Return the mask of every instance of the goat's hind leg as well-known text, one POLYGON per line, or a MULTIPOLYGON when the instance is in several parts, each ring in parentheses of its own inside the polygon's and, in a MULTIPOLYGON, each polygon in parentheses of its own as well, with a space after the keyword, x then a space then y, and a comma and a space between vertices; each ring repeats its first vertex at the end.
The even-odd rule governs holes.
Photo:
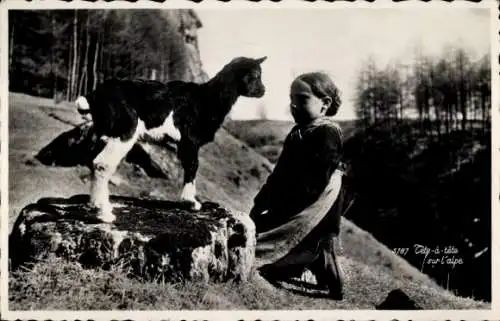
POLYGON ((121 161, 132 147, 137 140, 138 136, 136 132, 131 138, 127 140, 119 138, 108 138, 105 147, 97 156, 94 160, 92 166, 92 174, 90 194, 90 207, 96 210, 98 219, 104 222, 112 223, 116 218, 112 211, 112 206, 109 199, 109 182, 121 161))
POLYGON ((190 142, 185 141, 181 141, 178 148, 178 155, 182 165, 184 172, 183 188, 181 195, 181 201, 189 204, 192 209, 197 210, 201 210, 201 203, 196 200, 196 176, 199 164, 198 155, 199 148, 194 144, 190 142))

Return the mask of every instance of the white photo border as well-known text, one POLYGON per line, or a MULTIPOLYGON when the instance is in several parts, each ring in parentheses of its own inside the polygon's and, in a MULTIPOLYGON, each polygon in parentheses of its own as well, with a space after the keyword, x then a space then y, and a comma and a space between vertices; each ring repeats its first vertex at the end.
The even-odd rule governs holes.
POLYGON ((269 1, 256 2, 242 0, 224 1, 206 0, 198 3, 186 0, 167 0, 160 2, 149 0, 140 0, 136 2, 122 1, 105 2, 49 0, 28 1, 8 0, 0 3, 0 128, 1 138, 0 163, 1 215, 0 310, 1 318, 7 320, 20 319, 85 320, 89 319, 98 320, 168 320, 324 320, 428 320, 432 319, 455 320, 488 320, 500 318, 500 278, 499 271, 500 237, 499 197, 500 193, 500 102, 499 63, 500 43, 499 2, 494 0, 485 0, 478 3, 471 1, 433 1, 429 2, 417 1, 404 1, 398 2, 378 0, 374 2, 360 1, 323 1, 289 0, 277 2, 269 1), (189 310, 167 311, 9 311, 8 306, 8 155, 9 148, 8 131, 9 124, 8 111, 8 9, 113 9, 126 8, 143 9, 147 8, 168 9, 186 8, 227 10, 238 9, 252 9, 309 8, 317 9, 348 8, 368 8, 372 9, 397 7, 406 9, 431 7, 436 8, 448 6, 485 8, 490 9, 491 29, 490 35, 491 39, 492 101, 491 117, 492 127, 492 191, 491 199, 492 213, 492 295, 491 310, 434 310, 412 311, 348 310, 309 310, 297 311, 293 310, 245 311, 238 310, 232 311, 193 311, 189 310))

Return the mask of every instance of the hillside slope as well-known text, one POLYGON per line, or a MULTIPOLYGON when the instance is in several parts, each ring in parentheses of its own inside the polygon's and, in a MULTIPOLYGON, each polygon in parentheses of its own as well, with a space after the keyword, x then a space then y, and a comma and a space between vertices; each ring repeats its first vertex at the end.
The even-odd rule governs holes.
MULTIPOLYGON (((488 309, 489 304, 455 296, 437 285, 427 277, 348 220, 344 220, 342 226, 343 254, 341 261, 347 276, 345 301, 339 302, 309 296, 271 287, 256 275, 248 285, 204 285, 189 284, 169 286, 128 280, 123 275, 113 271, 87 271, 78 266, 67 265, 58 261, 37 264, 26 271, 11 275, 9 290, 11 309, 134 309, 306 309, 372 309, 383 300, 392 289, 401 288, 424 309, 488 309), (52 282, 53 277, 61 281, 52 282)), ((70 129, 81 120, 70 105, 63 104, 54 107, 50 100, 11 93, 9 97, 9 222, 12 223, 21 208, 29 203, 46 196, 65 197, 87 191, 89 169, 81 166, 64 168, 43 166, 32 158, 36 153, 61 133, 70 129)), ((200 161, 201 165, 198 181, 201 197, 222 203, 226 206, 247 212, 251 206, 253 197, 269 173, 271 166, 267 160, 223 129, 216 136, 216 141, 203 148, 200 161)), ((111 193, 171 199, 176 197, 180 190, 180 172, 176 173, 178 180, 157 179, 148 177, 141 168, 129 163, 123 163, 119 168, 117 181, 122 183, 111 188, 111 193)), ((172 152, 166 152, 165 156, 175 164, 175 158, 172 152)))
MULTIPOLYGON (((284 141, 287 135, 295 124, 291 121, 271 120, 228 120, 223 126, 233 135, 237 138, 245 142, 259 153, 274 163, 276 162, 281 152, 284 141)), ((347 120, 337 121, 342 128, 344 136, 350 136, 355 129, 355 121, 347 120)))

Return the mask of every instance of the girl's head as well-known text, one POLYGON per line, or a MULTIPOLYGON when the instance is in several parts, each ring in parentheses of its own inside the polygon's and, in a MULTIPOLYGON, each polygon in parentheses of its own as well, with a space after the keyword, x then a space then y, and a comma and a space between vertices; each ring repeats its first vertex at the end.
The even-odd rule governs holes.
POLYGON ((297 123, 307 123, 319 117, 326 116, 335 116, 341 103, 340 92, 329 75, 323 72, 313 72, 300 75, 291 83, 290 96, 291 102, 290 107, 292 115, 297 123))

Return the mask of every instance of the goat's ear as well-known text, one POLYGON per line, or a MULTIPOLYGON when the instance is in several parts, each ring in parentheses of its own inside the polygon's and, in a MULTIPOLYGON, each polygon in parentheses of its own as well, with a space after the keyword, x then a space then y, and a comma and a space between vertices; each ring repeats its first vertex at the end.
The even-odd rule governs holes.
POLYGON ((267 56, 264 56, 264 57, 257 59, 256 60, 257 63, 260 64, 266 60, 267 58, 267 56))

